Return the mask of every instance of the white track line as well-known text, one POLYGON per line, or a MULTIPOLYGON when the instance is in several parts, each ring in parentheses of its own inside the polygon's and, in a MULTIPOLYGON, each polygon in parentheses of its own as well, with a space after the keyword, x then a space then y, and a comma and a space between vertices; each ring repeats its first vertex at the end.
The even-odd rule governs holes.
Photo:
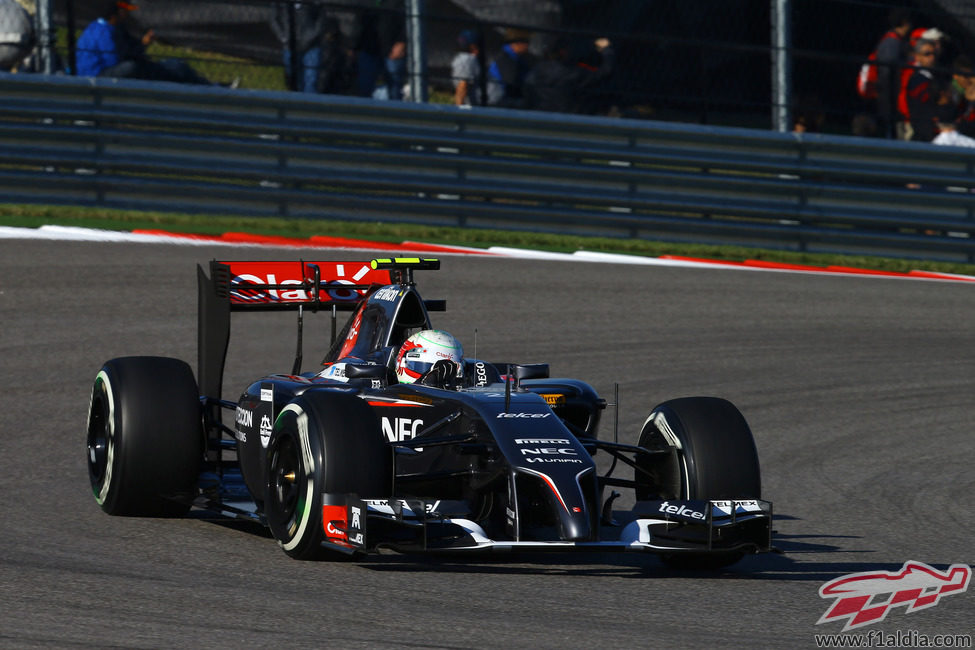
MULTIPOLYGON (((940 277, 874 275, 825 270, 803 270, 759 267, 685 260, 677 260, 590 251, 577 251, 573 253, 563 253, 504 247, 491 247, 485 250, 495 255, 513 258, 558 261, 587 262, 621 264, 752 271, 767 271, 824 275, 832 275, 936 281, 953 281, 971 283, 975 277, 962 275, 944 274, 940 277)), ((249 247, 262 246, 266 244, 246 242, 223 242, 217 240, 170 236, 52 225, 46 225, 39 228, 28 228, 0 226, 0 239, 20 239, 136 243, 159 243, 183 245, 249 247)), ((288 245, 272 242, 266 246, 280 247, 288 245)), ((463 252, 445 253, 444 255, 463 255, 463 252)), ((336 248, 324 246, 320 248, 336 248)))

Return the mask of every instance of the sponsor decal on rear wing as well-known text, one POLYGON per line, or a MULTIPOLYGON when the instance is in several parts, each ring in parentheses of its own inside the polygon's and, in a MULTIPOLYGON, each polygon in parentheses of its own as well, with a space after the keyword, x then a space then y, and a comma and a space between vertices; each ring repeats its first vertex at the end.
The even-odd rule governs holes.
POLYGON ((301 261, 215 261, 211 263, 211 271, 221 293, 225 292, 232 310, 249 309, 289 309, 309 304, 315 308, 322 305, 355 306, 375 287, 390 284, 392 280, 389 270, 374 268, 370 261, 339 261, 317 262, 301 261))

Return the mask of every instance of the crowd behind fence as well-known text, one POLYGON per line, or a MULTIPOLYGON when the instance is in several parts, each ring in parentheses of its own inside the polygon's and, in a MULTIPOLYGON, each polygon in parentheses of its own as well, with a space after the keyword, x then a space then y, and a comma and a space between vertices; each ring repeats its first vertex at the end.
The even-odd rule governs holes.
MULTIPOLYGON (((495 106, 763 128, 883 135, 883 124, 877 127, 877 100, 857 94, 857 75, 888 29, 890 10, 906 9, 914 27, 935 28, 941 35, 938 61, 929 66, 944 87, 957 82, 952 65, 959 57, 975 55, 975 11, 968 3, 928 0, 726 0, 700 3, 675 0, 494 0, 488 3, 471 0, 132 0, 0 0, 0 33, 12 41, 26 14, 35 26, 31 37, 0 44, 0 65, 5 51, 28 50, 31 55, 15 69, 73 75, 122 74, 118 68, 100 69, 87 65, 94 45, 85 33, 106 14, 106 5, 128 7, 118 27, 131 35, 130 49, 144 48, 145 60, 128 73, 144 78, 375 97, 379 100, 413 100, 495 106), (42 24, 48 15, 51 31, 42 24)), ((918 64, 909 60, 895 64, 909 74, 918 64)))
POLYGON ((457 110, 450 106, 301 93, 238 90, 126 80, 0 74, 0 153, 0 193, 7 202, 98 206, 125 209, 428 224, 780 248, 803 251, 860 253, 975 262, 975 158, 962 149, 844 136, 791 134, 760 130, 496 109, 457 110))

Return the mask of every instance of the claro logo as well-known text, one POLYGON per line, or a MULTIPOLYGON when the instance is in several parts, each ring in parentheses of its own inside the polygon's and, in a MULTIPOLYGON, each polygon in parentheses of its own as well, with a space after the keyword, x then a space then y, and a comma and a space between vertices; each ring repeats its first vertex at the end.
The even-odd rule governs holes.
POLYGON ((246 273, 234 277, 231 282, 234 289, 233 294, 234 298, 244 301, 257 301, 261 302, 272 301, 304 301, 309 300, 306 291, 300 288, 293 290, 271 289, 266 292, 248 289, 247 285, 251 284, 288 285, 295 285, 299 287, 303 284, 302 280, 292 279, 279 279, 273 274, 269 274, 264 277, 246 273))

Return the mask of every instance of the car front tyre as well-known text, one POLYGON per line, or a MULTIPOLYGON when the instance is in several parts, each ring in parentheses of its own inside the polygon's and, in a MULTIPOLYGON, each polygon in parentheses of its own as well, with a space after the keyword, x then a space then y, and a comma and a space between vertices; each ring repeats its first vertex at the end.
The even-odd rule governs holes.
MULTIPOLYGON (((660 498, 699 500, 726 499, 761 499, 761 478, 758 456, 752 433, 743 415, 730 401, 714 397, 689 397, 667 401, 657 406, 648 417, 640 436, 640 446, 649 449, 678 448, 674 457, 676 467, 669 464, 645 465, 655 477, 663 477, 668 490, 660 498)), ((699 554, 695 553, 663 555, 664 562, 678 568, 714 569, 734 564, 744 556, 741 552, 699 554)), ((637 498, 648 498, 654 491, 646 486, 638 490, 637 498)))

